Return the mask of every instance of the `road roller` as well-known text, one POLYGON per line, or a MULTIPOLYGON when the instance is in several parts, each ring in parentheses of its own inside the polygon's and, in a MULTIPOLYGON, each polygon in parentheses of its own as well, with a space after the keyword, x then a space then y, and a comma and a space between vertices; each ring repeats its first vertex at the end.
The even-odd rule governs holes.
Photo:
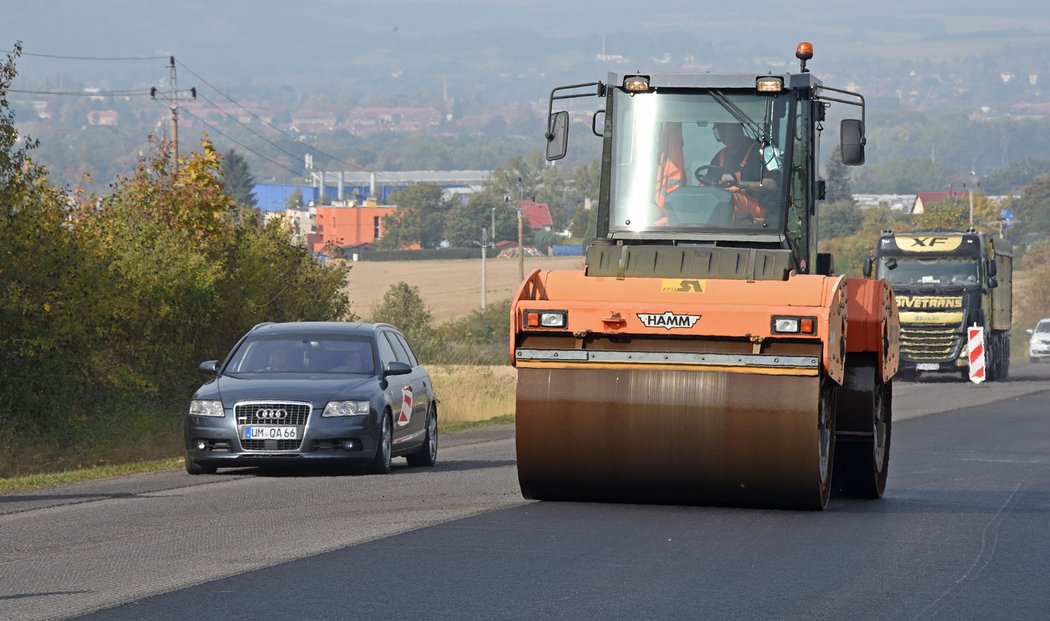
POLYGON ((510 357, 517 370, 516 447, 519 484, 526 499, 707 505, 823 510, 831 493, 874 499, 884 495, 889 461, 892 415, 892 380, 898 365, 899 322, 892 291, 885 281, 837 276, 830 255, 817 252, 817 209, 825 190, 819 175, 819 140, 827 109, 836 103, 851 112, 838 126, 842 162, 857 166, 864 161, 864 97, 857 92, 825 86, 806 68, 813 46, 804 42, 797 47, 798 73, 610 73, 605 81, 556 87, 550 94, 546 136, 548 161, 566 156, 570 124, 581 125, 602 140, 600 191, 593 215, 596 234, 586 249, 583 270, 534 271, 523 280, 512 302, 510 357), (597 113, 569 113, 584 97, 601 100, 597 113))

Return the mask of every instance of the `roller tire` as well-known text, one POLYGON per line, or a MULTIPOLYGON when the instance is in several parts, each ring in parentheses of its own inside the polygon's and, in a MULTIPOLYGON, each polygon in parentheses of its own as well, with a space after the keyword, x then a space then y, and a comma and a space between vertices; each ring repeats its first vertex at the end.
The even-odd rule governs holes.
POLYGON ((376 449, 376 453, 373 459, 366 467, 366 472, 370 474, 387 474, 391 471, 392 449, 392 426, 391 417, 388 412, 384 412, 379 442, 376 449))
POLYGON ((822 378, 818 408, 818 447, 819 455, 818 494, 817 503, 808 508, 815 510, 824 510, 828 503, 833 487, 834 465, 836 461, 836 403, 837 391, 835 386, 828 378, 822 378))
POLYGON ((884 383, 876 380, 871 398, 871 421, 870 425, 871 439, 854 439, 838 442, 836 448, 834 481, 836 494, 842 496, 867 499, 877 499, 884 496, 888 472, 892 425, 892 382, 884 383))
POLYGON ((415 467, 430 467, 434 466, 437 460, 438 446, 438 429, 436 412, 432 404, 428 410, 425 426, 426 430, 426 435, 422 445, 417 452, 407 455, 406 459, 409 465, 415 467))

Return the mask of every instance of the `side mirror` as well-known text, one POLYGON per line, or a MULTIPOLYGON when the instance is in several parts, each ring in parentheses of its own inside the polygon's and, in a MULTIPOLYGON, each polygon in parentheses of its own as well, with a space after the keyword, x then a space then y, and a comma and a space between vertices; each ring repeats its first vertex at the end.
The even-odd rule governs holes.
POLYGON ((863 261, 862 271, 865 278, 871 278, 873 270, 873 258, 869 256, 863 261))
POLYGON ((995 288, 998 286, 998 282, 996 278, 991 276, 988 280, 988 288, 991 289, 995 288))
POLYGON ((1034 334, 1034 330, 1032 329, 1027 329, 1026 331, 1029 335, 1033 335, 1034 334))
POLYGON ((843 163, 852 166, 863 165, 865 160, 864 149, 866 142, 864 135, 863 121, 857 119, 842 119, 840 126, 840 147, 843 163))
POLYGON ((989 277, 995 277, 997 274, 997 265, 995 259, 989 259, 987 263, 987 273, 989 277))
POLYGON ((217 370, 218 362, 217 360, 210 360, 201 363, 198 368, 198 371, 202 373, 212 375, 216 374, 217 370))
POLYGON ((834 271, 833 264, 833 255, 830 253, 817 253, 816 258, 816 269, 815 273, 818 275, 829 276, 833 275, 834 271))
POLYGON ((383 372, 384 377, 395 375, 401 375, 408 374, 412 372, 411 366, 403 362, 394 361, 387 364, 383 372))
POLYGON ((569 117, 567 111, 559 111, 551 115, 548 120, 548 132, 546 135, 547 142, 546 157, 547 161, 552 161, 564 158, 567 151, 568 123, 569 117))

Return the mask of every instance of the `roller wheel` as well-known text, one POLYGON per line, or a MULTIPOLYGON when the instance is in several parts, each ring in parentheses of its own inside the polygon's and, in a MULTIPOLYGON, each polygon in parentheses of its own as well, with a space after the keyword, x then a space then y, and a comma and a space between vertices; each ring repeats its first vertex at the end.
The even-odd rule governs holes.
POLYGON ((819 477, 819 488, 818 502, 812 509, 821 510, 826 508, 832 488, 833 466, 835 462, 836 440, 835 426, 836 418, 836 388, 830 380, 822 377, 817 421, 818 425, 819 477))
POLYGON ((870 499, 881 498, 885 491, 888 469, 892 423, 892 383, 879 381, 874 366, 862 365, 847 369, 846 382, 841 390, 839 416, 842 422, 836 447, 834 480, 836 493, 845 496, 870 499))
POLYGON ((415 467, 430 467, 434 466, 437 460, 438 444, 438 437, 437 416, 433 404, 428 410, 426 422, 426 435, 423 443, 418 452, 407 455, 406 459, 409 465, 415 467))
POLYGON ((390 472, 391 468, 392 444, 392 425, 389 413, 384 413, 381 428, 380 436, 375 456, 368 466, 366 471, 372 474, 386 474, 390 472))

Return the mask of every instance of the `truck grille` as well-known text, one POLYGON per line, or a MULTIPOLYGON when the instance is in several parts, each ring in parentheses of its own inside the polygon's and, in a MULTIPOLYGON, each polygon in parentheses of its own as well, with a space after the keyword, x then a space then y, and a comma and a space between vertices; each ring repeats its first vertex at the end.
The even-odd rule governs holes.
POLYGON ((901 328, 900 343, 901 357, 906 360, 915 361, 952 361, 957 358, 963 343, 963 335, 956 331, 955 326, 931 325, 914 325, 901 328))
POLYGON ((257 451, 297 451, 301 446, 306 424, 312 409, 312 404, 300 402, 244 402, 235 404, 234 411, 241 445, 244 450, 257 451), (243 439, 244 427, 249 425, 273 425, 297 427, 297 439, 243 439))

